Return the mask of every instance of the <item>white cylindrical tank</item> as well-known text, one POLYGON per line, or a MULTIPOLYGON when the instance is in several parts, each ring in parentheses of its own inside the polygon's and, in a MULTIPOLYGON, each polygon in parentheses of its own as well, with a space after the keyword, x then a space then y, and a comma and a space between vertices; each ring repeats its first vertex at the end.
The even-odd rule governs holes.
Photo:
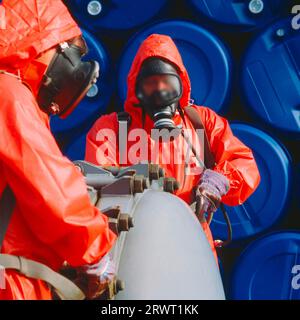
POLYGON ((103 208, 121 203, 121 211, 134 217, 134 227, 128 232, 123 232, 119 238, 114 249, 114 256, 118 269, 118 278, 125 281, 125 290, 118 293, 116 299, 131 299, 135 300, 144 299, 166 300, 193 299, 225 299, 224 292, 219 270, 209 244, 200 224, 189 206, 179 198, 171 194, 158 190, 149 189, 140 194, 134 196, 125 196, 118 200, 114 197, 102 197, 97 206, 103 208))

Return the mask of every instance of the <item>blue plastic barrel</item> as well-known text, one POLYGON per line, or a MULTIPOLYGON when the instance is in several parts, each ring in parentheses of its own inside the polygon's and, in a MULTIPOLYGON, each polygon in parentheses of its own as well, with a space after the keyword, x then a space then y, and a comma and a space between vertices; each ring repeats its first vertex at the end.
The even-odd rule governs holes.
MULTIPOLYGON (((257 163, 261 178, 261 182, 257 189, 248 199, 245 203, 239 206, 226 206, 226 208, 232 224, 233 234, 233 240, 238 240, 250 237, 268 229, 281 219, 287 212, 290 197, 291 183, 291 173, 292 169, 290 156, 285 149, 272 137, 266 133, 252 126, 240 123, 236 123, 231 125, 234 134, 253 151, 255 159, 257 163)), ((211 227, 215 239, 227 239, 227 226, 220 208, 214 215, 211 227)))
POLYGON ((66 133, 71 130, 81 131, 81 128, 85 126, 87 122, 92 120, 94 117, 95 121, 100 115, 104 113, 112 95, 113 87, 112 73, 110 65, 110 61, 106 52, 102 45, 88 32, 84 31, 83 34, 86 40, 90 52, 82 59, 87 60, 97 60, 100 65, 100 75, 97 82, 89 91, 86 96, 72 113, 72 114, 65 119, 61 119, 57 116, 51 117, 51 128, 54 134, 61 133, 66 133))
POLYGON ((292 0, 246 0, 242 1, 230 0, 188 0, 188 1, 192 8, 199 16, 218 24, 218 25, 222 24, 234 31, 246 31, 261 27, 284 14, 290 7, 292 0))
POLYGON ((115 31, 126 30, 143 25, 161 13, 167 6, 169 0, 153 0, 149 1, 129 0, 84 0, 86 1, 78 0, 68 0, 67 5, 80 23, 82 24, 88 29, 92 31, 115 31))
POLYGON ((73 161, 78 160, 84 160, 85 155, 86 139, 86 133, 85 133, 80 136, 76 138, 65 148, 64 153, 69 159, 73 161))
POLYGON ((232 68, 231 63, 231 57, 228 50, 222 42, 217 36, 200 26, 189 22, 178 20, 172 20, 153 25, 142 31, 132 38, 120 59, 118 77, 118 91, 121 102, 124 102, 127 94, 127 77, 133 60, 141 43, 150 35, 154 33, 169 35, 175 42, 182 56, 184 64, 188 71, 192 86, 192 92, 191 97, 195 100, 195 104, 206 105, 219 112, 224 112, 227 106, 230 93, 232 68))
POLYGON ((247 105, 253 114, 257 116, 266 123, 276 129, 287 133, 291 133, 297 136, 300 135, 300 29, 296 30, 292 28, 292 18, 286 20, 282 20, 270 26, 257 36, 246 52, 242 66, 241 77, 242 91, 247 105))
POLYGON ((279 232, 268 235, 250 244, 239 258, 235 266, 231 282, 231 299, 254 300, 267 300, 271 299, 280 300, 291 300, 300 299, 300 257, 299 253, 300 243, 300 232, 279 232))

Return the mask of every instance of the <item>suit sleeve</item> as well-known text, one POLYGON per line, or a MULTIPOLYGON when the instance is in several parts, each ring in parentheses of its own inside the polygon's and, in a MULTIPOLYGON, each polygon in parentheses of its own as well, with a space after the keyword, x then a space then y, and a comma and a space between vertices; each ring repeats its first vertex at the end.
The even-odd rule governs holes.
POLYGON ((1 103, 0 124, 1 137, 0 142, 0 154, 5 170, 5 177, 16 198, 16 205, 20 206, 20 210, 29 229, 42 243, 51 247, 62 260, 66 260, 73 266, 97 262, 113 245, 115 238, 115 234, 109 230, 107 218, 95 207, 90 202, 83 176, 67 158, 62 155, 53 136, 45 123, 39 115, 39 111, 34 99, 25 95, 22 100, 8 95, 1 103))
POLYGON ((214 170, 222 174, 228 178, 230 183, 230 188, 227 194, 222 199, 222 203, 232 206, 239 205, 246 201, 251 194, 255 191, 260 182, 260 176, 258 168, 251 149, 241 142, 238 138, 234 136, 228 122, 225 118, 219 116, 209 108, 202 107, 198 109, 203 121, 208 137, 212 153, 214 154, 216 165, 214 170))

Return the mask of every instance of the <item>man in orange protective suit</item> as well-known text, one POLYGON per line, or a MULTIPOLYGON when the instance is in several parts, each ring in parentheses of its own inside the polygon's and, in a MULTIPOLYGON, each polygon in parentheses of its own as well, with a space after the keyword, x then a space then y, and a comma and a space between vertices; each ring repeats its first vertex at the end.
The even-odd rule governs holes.
MULTIPOLYGON (((169 36, 153 34, 146 39, 141 45, 132 64, 128 77, 128 90, 124 108, 130 118, 128 133, 128 138, 125 142, 126 147, 120 145, 124 134, 117 136, 122 124, 116 113, 101 116, 87 135, 86 160, 98 164, 110 166, 128 165, 147 160, 153 163, 159 163, 165 170, 167 176, 174 177, 180 183, 180 187, 176 194, 190 205, 193 200, 195 186, 198 189, 204 201, 203 210, 209 213, 215 212, 221 201, 225 204, 232 206, 241 204, 252 194, 259 184, 260 178, 259 172, 251 150, 234 136, 226 120, 207 107, 190 104, 191 87, 189 78, 177 48, 169 36), (192 108, 201 119, 207 135, 209 146, 214 157, 215 165, 210 169, 205 169, 198 158, 202 151, 190 156, 190 161, 178 161, 178 154, 186 154, 181 150, 187 150, 183 143, 188 140, 180 134, 167 142, 159 140, 159 153, 152 157, 153 151, 157 146, 158 139, 152 136, 153 129, 166 129, 170 131, 181 128, 189 133, 190 145, 197 147, 201 141, 190 118, 187 114, 187 107, 192 108), (135 129, 144 128, 146 135, 135 129), (137 143, 137 136, 140 136, 141 144, 137 143)), ((210 229, 204 218, 201 223, 216 256, 215 249, 210 229)))
MULTIPOLYGON (((83 177, 79 171, 60 151, 50 131, 48 115, 56 113, 64 117, 72 111, 98 76, 98 64, 94 61, 84 62, 80 59, 86 49, 80 30, 63 3, 59 0, 14 0, 3 0, 0 7, 0 93, 1 99, 0 122, 1 133, 0 148, 0 168, 1 172, 0 193, 3 195, 7 189, 12 191, 15 201, 14 209, 6 231, 1 251, 2 256, 6 254, 23 257, 43 264, 57 271, 65 261, 72 267, 83 267, 91 273, 99 273, 99 263, 111 248, 116 238, 115 234, 109 230, 107 217, 91 204, 83 177)), ((15 270, 5 269, 5 284, 0 287, 0 299, 51 299, 52 295, 48 284, 41 280, 27 277, 15 270)), ((0 225, 3 224, 0 211, 0 225)))

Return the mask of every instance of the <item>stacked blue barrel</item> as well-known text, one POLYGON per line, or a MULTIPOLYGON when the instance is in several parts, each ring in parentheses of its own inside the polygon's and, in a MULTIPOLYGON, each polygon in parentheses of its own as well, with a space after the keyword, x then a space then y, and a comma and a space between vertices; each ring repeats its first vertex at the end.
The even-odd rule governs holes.
MULTIPOLYGON (((241 206, 227 208, 232 223, 233 241, 229 247, 221 249, 219 253, 222 264, 227 297, 233 299, 300 299, 300 242, 299 195, 300 160, 297 151, 300 135, 300 6, 294 0, 246 0, 242 1, 202 0, 175 1, 165 0, 142 1, 130 0, 110 0, 88 1, 71 0, 66 2, 77 21, 83 29, 90 50, 87 59, 91 57, 99 61, 101 68, 101 76, 74 113, 64 121, 54 117, 51 121, 52 129, 64 153, 72 160, 84 158, 86 133, 101 114, 122 109, 122 105, 126 97, 126 79, 133 59, 141 42, 152 33, 167 34, 173 38, 179 49, 192 82, 192 98, 198 105, 205 105, 231 120, 231 126, 236 136, 253 150, 261 175, 261 183, 255 193, 241 206)), ((227 225, 219 210, 214 216, 211 226, 215 238, 223 239, 227 238, 227 225)))

